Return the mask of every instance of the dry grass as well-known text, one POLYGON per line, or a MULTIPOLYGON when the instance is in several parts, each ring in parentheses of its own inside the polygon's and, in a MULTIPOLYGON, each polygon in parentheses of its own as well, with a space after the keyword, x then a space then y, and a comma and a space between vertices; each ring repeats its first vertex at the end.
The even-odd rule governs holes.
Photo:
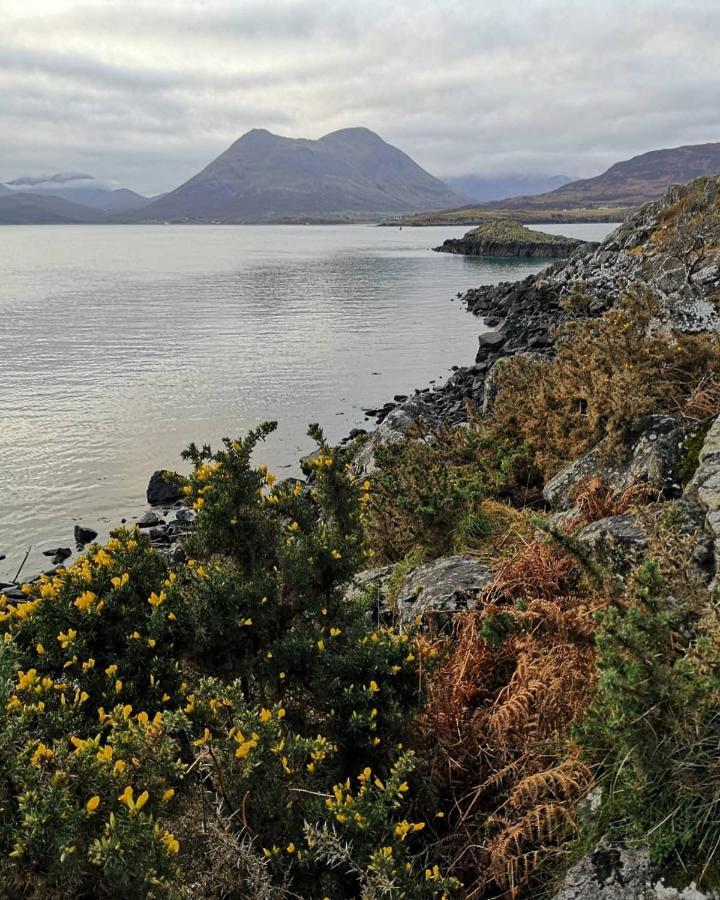
POLYGON ((621 515, 640 504, 646 504, 653 499, 653 492, 647 485, 639 483, 632 484, 620 492, 614 490, 599 476, 593 476, 580 482, 575 491, 574 496, 575 507, 578 511, 577 524, 588 524, 603 518, 621 515))

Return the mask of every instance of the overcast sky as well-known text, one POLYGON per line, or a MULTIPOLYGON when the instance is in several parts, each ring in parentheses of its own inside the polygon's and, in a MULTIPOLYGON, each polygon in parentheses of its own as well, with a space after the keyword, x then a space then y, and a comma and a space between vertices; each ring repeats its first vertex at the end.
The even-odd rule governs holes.
POLYGON ((247 130, 259 126, 288 136, 316 138, 336 128, 361 125, 371 128, 438 176, 534 171, 575 176, 595 175, 616 160, 653 148, 720 140, 720 0, 513 0, 503 3, 474 0, 96 0, 0 0, 0 180, 65 171, 83 172, 147 193, 168 190, 188 178, 247 130))

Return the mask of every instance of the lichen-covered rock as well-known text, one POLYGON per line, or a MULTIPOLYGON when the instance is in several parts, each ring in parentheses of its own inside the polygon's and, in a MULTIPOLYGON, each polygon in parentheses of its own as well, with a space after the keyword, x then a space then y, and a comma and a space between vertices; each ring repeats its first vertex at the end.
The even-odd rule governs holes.
POLYGON ((719 587, 720 559, 720 417, 718 417, 710 427, 699 455, 698 467, 686 489, 687 496, 696 499, 704 513, 704 522, 705 530, 711 540, 714 563, 713 567, 714 575, 712 587, 719 587))
POLYGON ((662 199, 646 204, 606 238, 597 249, 575 254, 565 265, 555 267, 537 278, 536 284, 563 294, 579 281, 603 308, 609 308, 626 292, 636 286, 647 289, 659 299, 673 328, 685 331, 720 330, 720 319, 714 298, 720 288, 720 177, 712 176, 697 179, 686 185, 672 185, 662 199))
POLYGON ((614 573, 624 575, 638 562, 649 544, 647 534, 634 515, 627 513, 620 515, 602 518, 580 529, 574 536, 575 540, 581 544, 595 561, 607 567, 614 573))
POLYGON ((409 428, 413 425, 422 422, 429 428, 440 424, 438 417, 437 410, 425 402, 422 395, 411 399, 389 412, 378 427, 367 436, 352 459, 353 467, 362 475, 371 475, 376 468, 375 451, 379 445, 396 443, 405 439, 409 428))
POLYGON ((553 900, 716 900, 717 896, 714 892, 707 894, 698 890, 694 883, 682 888, 667 887, 658 876, 651 863, 649 855, 646 850, 615 847, 598 847, 587 855, 568 872, 558 893, 554 896, 553 900))
POLYGON ((386 596, 388 582, 394 569, 394 565, 389 565, 365 570, 356 574, 345 592, 345 600, 358 601, 370 593, 376 594, 379 599, 386 596))
POLYGON ((400 588, 397 599, 397 614, 401 627, 406 627, 418 618, 422 619, 431 614, 442 622, 455 613, 474 607, 477 597, 492 579, 492 571, 470 555, 455 555, 441 558, 415 568, 408 573, 400 588))
POLYGON ((669 499, 681 493, 681 466, 684 454, 685 441, 691 430, 679 424, 678 420, 670 416, 649 416, 639 423, 636 430, 638 435, 625 459, 619 461, 607 452, 603 441, 549 480, 542 492, 547 503, 556 510, 568 510, 574 506, 574 494, 581 482, 593 477, 599 477, 613 493, 618 494, 633 486, 645 485, 650 493, 669 499))
POLYGON ((445 625, 457 613, 474 607, 477 598, 491 580, 492 571, 470 555, 453 555, 416 566, 405 575, 391 603, 389 590, 395 566, 378 567, 358 573, 348 587, 345 594, 346 599, 356 601, 365 596, 371 595, 374 601, 373 618, 383 621, 394 620, 400 629, 406 628, 417 620, 432 617, 434 624, 445 625))

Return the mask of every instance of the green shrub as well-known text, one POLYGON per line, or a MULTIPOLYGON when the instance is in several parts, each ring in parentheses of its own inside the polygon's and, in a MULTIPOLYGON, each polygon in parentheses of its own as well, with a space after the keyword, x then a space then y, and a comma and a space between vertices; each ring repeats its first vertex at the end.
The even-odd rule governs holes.
POLYGON ((364 559, 360 500, 368 495, 316 427, 310 430, 319 443, 310 483, 278 482, 266 468, 250 463, 256 444, 274 427, 266 424, 241 441, 225 440, 223 451, 189 449, 194 468, 183 487, 198 516, 188 547, 193 557, 171 571, 138 531, 118 530, 104 549, 95 545, 71 567, 25 588, 27 601, 15 604, 0 598, 0 621, 5 632, 0 647, 0 849, 0 887, 6 896, 176 896, 212 868, 211 834, 224 834, 242 896, 352 897, 365 888, 422 898, 449 895, 457 885, 440 872, 432 832, 434 812, 426 812, 423 779, 410 776, 418 761, 404 748, 413 739, 413 718, 424 698, 421 674, 429 671, 438 650, 413 636, 370 627, 362 606, 344 600, 344 587, 364 559), (184 872, 176 832, 202 852, 191 854, 184 872), (211 802, 197 810, 197 790, 211 802))
POLYGON ((607 609, 602 619, 597 636, 599 678, 596 695, 577 736, 588 759, 597 767, 603 792, 603 806, 592 827, 597 834, 607 831, 618 837, 640 839, 649 846, 655 862, 681 866, 689 877, 717 881, 718 863, 715 854, 720 842, 720 785, 717 780, 718 750, 720 743, 720 618, 705 587, 685 577, 687 562, 667 547, 653 559, 649 559, 636 570, 628 599, 607 609))
POLYGON ((472 418, 469 427, 445 428, 431 432, 419 430, 409 434, 406 441, 378 446, 375 454, 377 467, 372 476, 372 487, 365 505, 366 530, 370 546, 377 559, 398 562, 418 547, 432 558, 485 538, 493 530, 484 502, 487 497, 533 500, 537 495, 538 478, 529 465, 529 447, 506 442, 482 421, 472 418))

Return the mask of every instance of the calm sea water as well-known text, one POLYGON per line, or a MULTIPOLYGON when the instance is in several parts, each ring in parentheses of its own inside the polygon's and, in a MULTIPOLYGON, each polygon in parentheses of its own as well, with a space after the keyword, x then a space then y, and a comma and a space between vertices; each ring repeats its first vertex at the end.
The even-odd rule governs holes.
MULTIPOLYGON (((448 376, 450 366, 473 361, 480 323, 450 299, 458 292, 479 284, 518 279, 544 266, 538 261, 487 260, 432 253, 429 248, 464 232, 464 228, 391 229, 362 226, 218 226, 46 226, 0 228, 0 556, 0 580, 13 576, 28 546, 32 548, 25 575, 47 565, 40 551, 55 546, 72 546, 73 524, 79 520, 104 534, 123 517, 130 519, 145 510, 144 491, 155 468, 182 468, 179 453, 190 442, 218 442, 223 435, 238 436, 265 419, 279 420, 279 430, 259 454, 284 474, 311 445, 305 435, 308 422, 319 421, 333 441, 364 421, 363 409, 448 376)), ((596 239, 598 226, 563 226, 563 232, 596 239)))

